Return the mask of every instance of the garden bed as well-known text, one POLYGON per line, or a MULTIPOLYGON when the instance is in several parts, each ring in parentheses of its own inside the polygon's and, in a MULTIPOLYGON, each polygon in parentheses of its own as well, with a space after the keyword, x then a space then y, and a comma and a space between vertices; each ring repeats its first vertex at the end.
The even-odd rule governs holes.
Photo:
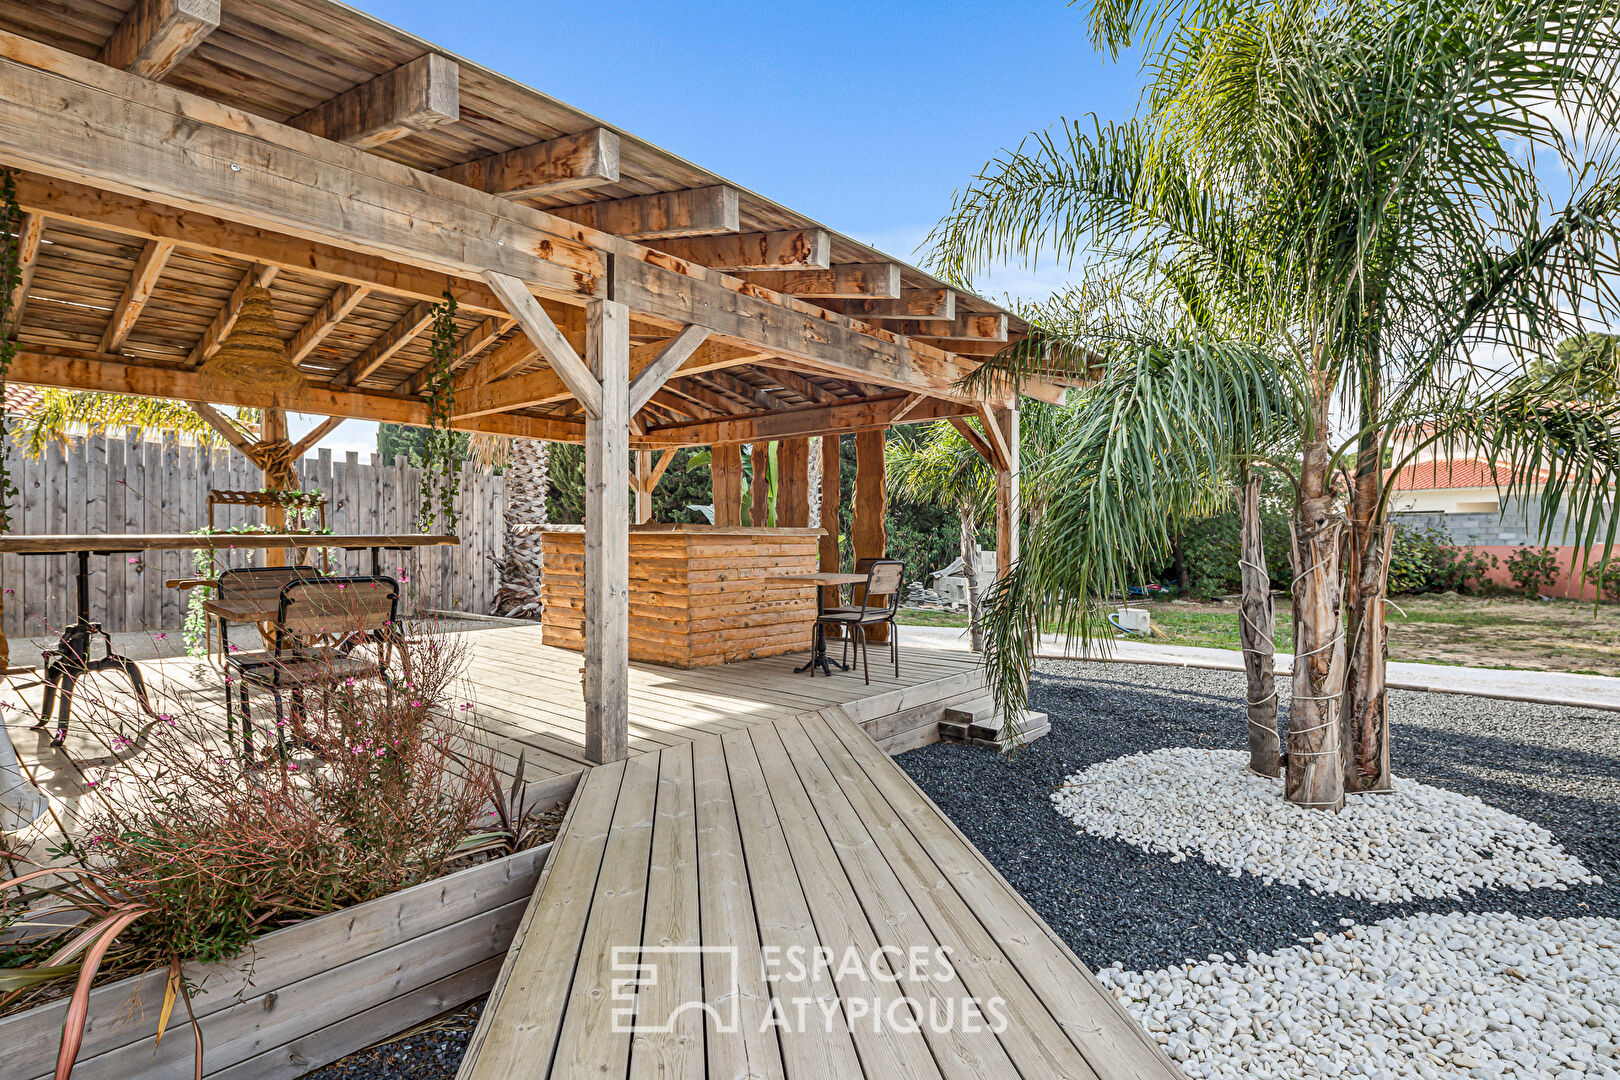
MULTIPOLYGON (((369 902, 268 933, 249 951, 228 962, 186 967, 204 1044, 204 1076, 232 1080, 288 1080, 486 994, 493 982, 552 847, 548 843, 456 872, 369 902)), ((162 970, 100 986, 92 992, 85 1038, 74 1072, 75 1080, 153 1080, 191 1075, 196 1044, 182 1006, 177 1006, 161 1044, 154 1047, 166 980, 162 970)), ((0 1044, 6 1047, 5 1075, 19 1079, 52 1076, 68 1002, 64 998, 0 1019, 0 1044)))

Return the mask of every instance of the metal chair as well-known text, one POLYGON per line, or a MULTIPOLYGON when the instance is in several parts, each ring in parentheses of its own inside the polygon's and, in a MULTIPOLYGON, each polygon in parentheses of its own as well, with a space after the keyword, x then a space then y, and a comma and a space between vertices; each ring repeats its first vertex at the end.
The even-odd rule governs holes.
POLYGON ((281 586, 271 646, 263 651, 227 653, 226 704, 228 737, 234 740, 238 709, 242 723, 242 751, 245 758, 252 756, 252 729, 249 690, 267 690, 274 702, 279 753, 286 755, 284 694, 292 699, 294 724, 303 738, 304 694, 307 689, 363 678, 380 678, 391 703, 393 686, 387 670, 393 648, 401 643, 397 622, 398 584, 390 577, 355 576, 292 580, 281 586), (376 660, 356 656, 356 650, 367 643, 376 645, 376 660))
POLYGON ((867 580, 858 606, 824 611, 817 620, 820 625, 838 627, 845 637, 844 655, 847 661, 849 641, 853 635, 862 659, 865 682, 870 683, 869 652, 867 646, 867 628, 876 625, 888 625, 890 649, 896 677, 899 675, 898 643, 895 620, 901 596, 905 567, 899 560, 877 559, 871 561, 867 569, 867 580), (886 603, 874 604, 873 599, 886 596, 886 603))
MULTIPOLYGON (((307 564, 288 566, 242 567, 223 570, 211 584, 220 602, 242 610, 277 611, 281 589, 292 581, 319 579, 324 576, 318 568, 307 564)), ((223 671, 230 648, 228 636, 230 621, 225 615, 205 612, 205 655, 213 657, 213 634, 216 624, 219 631, 218 659, 215 664, 223 671)), ((266 648, 273 644, 274 624, 264 621, 258 624, 266 648)))

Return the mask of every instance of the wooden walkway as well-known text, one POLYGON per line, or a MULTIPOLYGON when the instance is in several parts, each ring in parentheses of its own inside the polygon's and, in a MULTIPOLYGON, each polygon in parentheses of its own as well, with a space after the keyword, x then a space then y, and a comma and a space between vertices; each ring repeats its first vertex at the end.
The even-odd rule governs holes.
POLYGON ((459 1080, 597 1077, 824 1080, 1174 1078, 1181 1074, 1001 877, 839 705, 713 733, 587 771, 464 1061, 459 1080))

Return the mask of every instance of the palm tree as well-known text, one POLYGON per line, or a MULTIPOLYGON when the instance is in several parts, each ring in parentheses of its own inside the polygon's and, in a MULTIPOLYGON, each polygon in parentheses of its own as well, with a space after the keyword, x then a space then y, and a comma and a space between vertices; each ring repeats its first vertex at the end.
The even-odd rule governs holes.
POLYGON ((470 439, 469 452, 484 467, 502 469, 505 506, 503 517, 504 536, 494 613, 512 617, 538 618, 541 608, 542 558, 541 531, 548 521, 550 442, 485 434, 476 434, 470 439))
MULTIPOLYGON (((1620 171, 1599 140, 1566 138, 1563 131, 1611 131, 1620 117, 1618 0, 1563 5, 1500 0, 1223 4, 1173 0, 1167 9, 1099 3, 1092 13, 1099 38, 1120 43, 1141 32, 1154 42, 1145 114, 1125 126, 1068 125, 992 162, 936 231, 936 266, 962 282, 991 263, 1049 253, 1102 260, 1114 273, 1159 289, 1183 279, 1222 303, 1221 331, 1136 326, 1129 334, 1069 337, 1057 327, 1055 355, 1038 345, 1013 350, 996 366, 1013 377, 1105 361, 1102 382, 1124 402, 1100 402, 1072 445, 1039 467, 1095 468, 1106 473, 1059 486, 1047 529, 1032 529, 1022 566, 993 595, 990 650, 993 681, 1012 693, 1027 679, 1027 650, 1015 636, 1054 605, 1086 618, 1090 602, 1120 584, 1129 562, 1163 546, 1158 533, 1206 478, 1232 467, 1234 451, 1286 435, 1299 449, 1285 466, 1295 493, 1294 537, 1296 653, 1285 790, 1292 801, 1330 809, 1342 805, 1344 788, 1388 784, 1382 612, 1388 541, 1388 501, 1381 462, 1397 428, 1423 422, 1434 440, 1467 436, 1606 480, 1601 424, 1568 441, 1568 416, 1471 354, 1507 342, 1529 356, 1545 353, 1595 307, 1608 311, 1606 228, 1620 210, 1620 171), (1572 195, 1557 209, 1537 170, 1559 169, 1572 195), (1344 402, 1357 412, 1348 432, 1335 430, 1344 402)), ((1591 526, 1603 486, 1562 490, 1578 529, 1591 526)))
MULTIPOLYGON (((136 428, 147 431, 171 432, 189 437, 206 446, 219 446, 225 440, 217 429, 190 404, 178 400, 76 390, 43 389, 38 404, 22 418, 16 430, 19 444, 28 457, 38 457, 50 442, 64 442, 77 436, 94 436, 116 428, 136 428)), ((245 431, 257 420, 257 410, 236 409, 233 422, 245 431)))
POLYGON ((927 425, 919 438, 901 437, 890 439, 886 445, 886 472, 891 496, 898 501, 915 505, 941 507, 959 515, 959 551, 966 583, 971 649, 982 653, 984 645, 978 567, 980 549, 977 538, 980 523, 993 511, 995 476, 982 457, 956 428, 942 421, 927 425))

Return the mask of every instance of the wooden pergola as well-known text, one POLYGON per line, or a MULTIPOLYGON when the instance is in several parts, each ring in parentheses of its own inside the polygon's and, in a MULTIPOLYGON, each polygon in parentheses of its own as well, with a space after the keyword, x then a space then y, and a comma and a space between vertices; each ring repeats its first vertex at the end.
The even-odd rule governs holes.
MULTIPOLYGON (((627 708, 626 537, 637 493, 648 493, 673 447, 714 445, 717 489, 740 477, 740 445, 780 440, 795 471, 811 438, 854 434, 866 491, 880 492, 884 428, 948 418, 997 469, 1000 567, 1016 559, 1018 400, 963 391, 959 380, 1028 329, 1014 316, 520 84, 329 0, 3 0, 0 4, 0 166, 15 170, 24 220, 19 239, 23 278, 14 298, 15 382, 201 401, 197 370, 225 338, 249 286, 270 287, 287 349, 310 383, 292 409, 331 417, 428 424, 428 322, 447 290, 459 304, 454 426, 463 430, 585 444, 587 466, 585 687, 590 756, 600 762, 624 757, 627 708)), ((1024 393, 1059 401, 1061 387, 1035 384, 1024 393)))

